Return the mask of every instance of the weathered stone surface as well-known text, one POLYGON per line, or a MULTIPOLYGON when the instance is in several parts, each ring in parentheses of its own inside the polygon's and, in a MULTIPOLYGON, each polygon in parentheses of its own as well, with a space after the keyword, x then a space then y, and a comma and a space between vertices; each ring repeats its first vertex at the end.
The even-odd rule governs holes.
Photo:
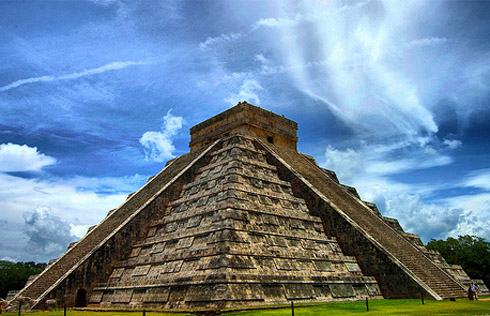
POLYGON ((321 216, 327 235, 336 237, 344 253, 355 256, 363 272, 375 276, 382 292, 384 297, 416 297, 421 291, 437 299, 465 296, 465 287, 426 256, 422 250, 407 239, 401 231, 390 225, 354 194, 334 181, 315 164, 296 151, 257 140, 260 145, 269 152, 268 160, 278 168, 280 179, 291 182, 293 191, 296 196, 304 199, 311 213, 321 216))
POLYGON ((195 306, 211 308, 264 303, 268 302, 285 303, 289 300, 302 300, 321 301, 339 298, 357 299, 365 297, 379 297, 379 291, 373 290, 369 293, 366 286, 377 288, 374 278, 363 276, 355 258, 343 255, 335 239, 326 237, 319 217, 311 216, 305 203, 293 195, 290 183, 280 180, 275 167, 267 163, 264 152, 257 149, 249 138, 234 136, 223 140, 221 148, 209 153, 210 160, 208 165, 197 170, 192 181, 183 186, 183 190, 178 198, 168 203, 164 217, 156 218, 148 223, 150 229, 147 237, 134 245, 128 258, 115 264, 120 268, 114 269, 106 284, 101 284, 92 291, 96 297, 112 295, 103 305, 109 307, 131 302, 133 307, 153 306, 158 302, 164 308, 195 306), (332 294, 330 284, 338 288, 346 288, 341 296, 332 294), (179 285, 179 294, 169 295, 167 290, 179 285), (128 298, 136 289, 139 293, 137 297, 128 298), (353 285, 360 289, 354 293, 353 285))
POLYGON ((291 300, 309 302, 389 297, 419 297, 421 291, 437 299, 464 295, 463 283, 468 276, 458 267, 448 265, 439 254, 426 250, 417 235, 405 233, 396 220, 383 217, 374 204, 361 201, 355 189, 340 184, 334 172, 319 167, 312 157, 296 152, 296 122, 242 102, 237 106, 191 129, 191 152, 168 162, 164 170, 154 177, 140 190, 131 194, 119 208, 111 211, 106 218, 22 290, 20 295, 33 297, 35 306, 45 306, 46 299, 55 299, 58 305, 81 306, 88 304, 108 308, 165 308, 174 309, 191 308, 214 310, 226 307, 286 303, 291 300))

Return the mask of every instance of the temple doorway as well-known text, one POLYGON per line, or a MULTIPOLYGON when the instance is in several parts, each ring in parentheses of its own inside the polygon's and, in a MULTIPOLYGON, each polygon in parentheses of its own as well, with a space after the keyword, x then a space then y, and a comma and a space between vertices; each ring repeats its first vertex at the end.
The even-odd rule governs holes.
POLYGON ((86 307, 87 305, 87 303, 86 290, 82 289, 79 289, 77 292, 76 300, 75 305, 75 307, 86 307))

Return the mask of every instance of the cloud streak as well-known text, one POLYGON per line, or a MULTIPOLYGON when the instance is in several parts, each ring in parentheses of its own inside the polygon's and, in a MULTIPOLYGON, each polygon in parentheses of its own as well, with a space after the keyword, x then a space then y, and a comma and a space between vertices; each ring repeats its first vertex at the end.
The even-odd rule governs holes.
POLYGON ((132 66, 142 65, 146 65, 149 63, 140 61, 136 62, 132 61, 127 62, 113 62, 100 67, 90 69, 65 75, 57 76, 47 76, 35 77, 24 79, 18 80, 0 88, 0 92, 4 92, 18 87, 27 84, 42 82, 51 82, 58 81, 71 80, 93 75, 100 74, 109 71, 120 70, 132 66))
MULTIPOLYGON (((287 71, 298 89, 313 99, 320 101, 336 116, 358 133, 377 139, 392 137, 414 138, 420 133, 437 133, 438 127, 430 110, 424 103, 418 87, 409 74, 392 63, 395 52, 391 50, 399 40, 399 29, 404 27, 409 20, 409 15, 390 3, 381 2, 377 9, 367 5, 368 1, 345 7, 334 2, 324 6, 304 2, 298 14, 296 6, 285 7, 281 17, 263 19, 256 22, 254 27, 267 26, 270 32, 281 39, 279 47, 284 64, 284 67, 263 67, 262 74, 273 74, 287 71), (309 23, 309 28, 292 27, 301 23, 309 23)), ((440 44, 449 41, 443 37, 433 37, 410 41, 407 45, 414 47, 440 44)))
POLYGON ((426 38, 413 40, 403 45, 403 47, 407 48, 411 48, 429 46, 447 43, 449 40, 445 37, 432 37, 430 38, 426 38))
POLYGON ((216 37, 208 37, 206 41, 200 43, 199 46, 200 50, 206 50, 219 43, 228 42, 233 42, 243 37, 243 34, 239 33, 234 33, 230 34, 221 34, 220 36, 216 37))

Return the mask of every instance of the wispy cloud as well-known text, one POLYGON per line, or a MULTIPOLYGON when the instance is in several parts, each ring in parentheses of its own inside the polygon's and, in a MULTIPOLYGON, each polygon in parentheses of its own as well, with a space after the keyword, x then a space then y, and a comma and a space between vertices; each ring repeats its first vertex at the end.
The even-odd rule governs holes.
MULTIPOLYGON (((410 16, 391 3, 381 3, 377 10, 366 5, 370 1, 365 1, 346 7, 334 2, 324 6, 305 2, 300 13, 292 13, 296 7, 286 8, 284 15, 289 11, 292 17, 286 18, 274 18, 259 20, 255 26, 275 27, 270 32, 281 39, 279 46, 284 64, 280 67, 263 67, 261 74, 288 73, 299 90, 314 99, 323 102, 335 116, 343 121, 358 133, 368 137, 380 139, 388 137, 416 137, 421 132, 436 133, 438 129, 431 112, 421 98, 418 86, 411 77, 390 63, 389 48, 399 41, 398 28, 402 27, 410 16), (301 22, 309 22, 309 28, 301 28, 301 32, 289 26, 296 25, 301 22), (372 127, 375 120, 377 128, 372 127)), ((441 38, 433 38, 412 43, 418 45, 445 41, 441 38)))
POLYGON ((450 41, 445 37, 432 37, 428 38, 425 38, 413 40, 407 43, 403 44, 404 49, 405 48, 410 48, 428 46, 436 45, 446 43, 450 41))
POLYGON ((252 26, 252 30, 254 30, 261 27, 268 27, 279 28, 296 26, 305 20, 305 16, 304 16, 300 14, 296 14, 295 16, 291 18, 287 17, 283 17, 277 18, 273 17, 260 19, 252 26))
POLYGON ((443 144, 447 146, 448 148, 453 150, 454 149, 460 148, 462 145, 462 141, 455 139, 445 139, 443 142, 443 144))
POLYGON ((368 178, 375 177, 381 177, 398 174, 410 171, 448 165, 454 161, 451 157, 438 152, 426 144, 411 144, 403 143, 403 147, 394 145, 390 147, 375 145, 364 145, 360 148, 356 150, 349 148, 342 150, 337 149, 331 146, 327 146, 325 153, 325 162, 322 164, 327 168, 337 172, 340 180, 345 182, 351 184, 359 177, 364 177, 368 178), (396 153, 401 147, 405 150, 410 148, 412 155, 402 158, 396 157, 396 153))
POLYGON ((263 64, 267 63, 268 61, 268 59, 262 54, 257 54, 254 56, 254 60, 255 60, 263 64))
POLYGON ((257 92, 261 90, 264 90, 258 81, 249 79, 243 81, 242 85, 240 87, 239 92, 230 96, 224 100, 232 105, 236 105, 238 102, 245 101, 251 102, 257 105, 261 105, 261 102, 257 92))
POLYGON ((220 36, 214 37, 208 37, 205 41, 200 43, 199 46, 200 50, 205 50, 211 48, 211 47, 220 43, 227 42, 232 42, 236 41, 244 36, 242 33, 233 33, 229 34, 221 34, 220 36))
POLYGON ((79 72, 58 76, 47 76, 35 77, 24 79, 18 80, 0 88, 0 92, 8 91, 9 90, 27 84, 42 82, 51 82, 56 81, 71 80, 102 73, 109 71, 120 70, 131 66, 144 65, 150 64, 148 62, 144 62, 140 61, 138 62, 131 61, 126 62, 113 62, 97 68, 93 68, 79 72))
POLYGON ((368 0, 366 1, 360 1, 356 3, 352 4, 344 5, 336 7, 327 2, 323 6, 322 10, 311 12, 307 14, 302 14, 298 13, 293 16, 295 17, 275 17, 263 18, 254 23, 251 30, 255 30, 261 27, 278 28, 284 28, 297 26, 302 23, 309 22, 314 22, 321 19, 326 18, 323 10, 336 11, 333 13, 339 14, 343 14, 348 11, 356 9, 360 9, 372 1, 368 0))
POLYGON ((482 169, 480 170, 472 171, 468 177, 463 181, 463 185, 467 187, 471 187, 480 188, 486 190, 490 192, 490 169, 482 169))
POLYGON ((89 1, 99 5, 108 6, 115 4, 117 4, 121 2, 120 0, 89 0, 89 1))

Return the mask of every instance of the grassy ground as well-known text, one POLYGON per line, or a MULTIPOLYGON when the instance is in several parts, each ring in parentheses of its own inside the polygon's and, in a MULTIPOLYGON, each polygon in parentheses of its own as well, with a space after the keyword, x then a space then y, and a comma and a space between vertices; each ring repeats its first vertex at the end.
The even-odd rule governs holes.
MULTIPOLYGON (((423 306, 420 300, 377 300, 369 301, 369 312, 366 312, 366 305, 364 301, 358 302, 341 302, 313 305, 307 305, 295 304, 295 316, 332 315, 364 315, 368 316, 385 315, 411 315, 415 316, 430 315, 456 315, 485 316, 490 315, 490 298, 489 297, 476 301, 469 301, 466 299, 459 299, 455 302, 447 301, 426 301, 423 306)), ((291 315, 291 308, 275 309, 256 310, 228 313, 224 313, 224 315, 233 316, 287 316, 291 315)), ((67 310, 67 316, 87 316, 91 315, 102 316, 140 316, 143 312, 103 312, 75 311, 67 310)), ((25 313, 21 314, 28 316, 63 316, 63 310, 25 313)), ((171 315, 176 316, 180 314, 173 314, 157 312, 146 312, 146 316, 160 316, 171 315)), ((3 313, 2 316, 14 316, 18 313, 3 313)))
MULTIPOLYGON (((365 302, 345 302, 333 303, 303 307, 295 306, 295 316, 332 315, 364 315, 368 316, 385 315, 411 315, 415 316, 428 315, 469 315, 473 316, 478 315, 490 315, 490 300, 469 301, 464 299, 460 299, 455 302, 447 301, 425 301, 424 305, 421 304, 421 300, 413 299, 415 300, 383 300, 369 301, 369 312, 366 311, 366 306, 365 302)), ((251 311, 229 314, 236 316, 247 316, 251 315, 264 316, 287 316, 291 315, 291 309, 283 309, 281 310, 271 310, 251 311)))

